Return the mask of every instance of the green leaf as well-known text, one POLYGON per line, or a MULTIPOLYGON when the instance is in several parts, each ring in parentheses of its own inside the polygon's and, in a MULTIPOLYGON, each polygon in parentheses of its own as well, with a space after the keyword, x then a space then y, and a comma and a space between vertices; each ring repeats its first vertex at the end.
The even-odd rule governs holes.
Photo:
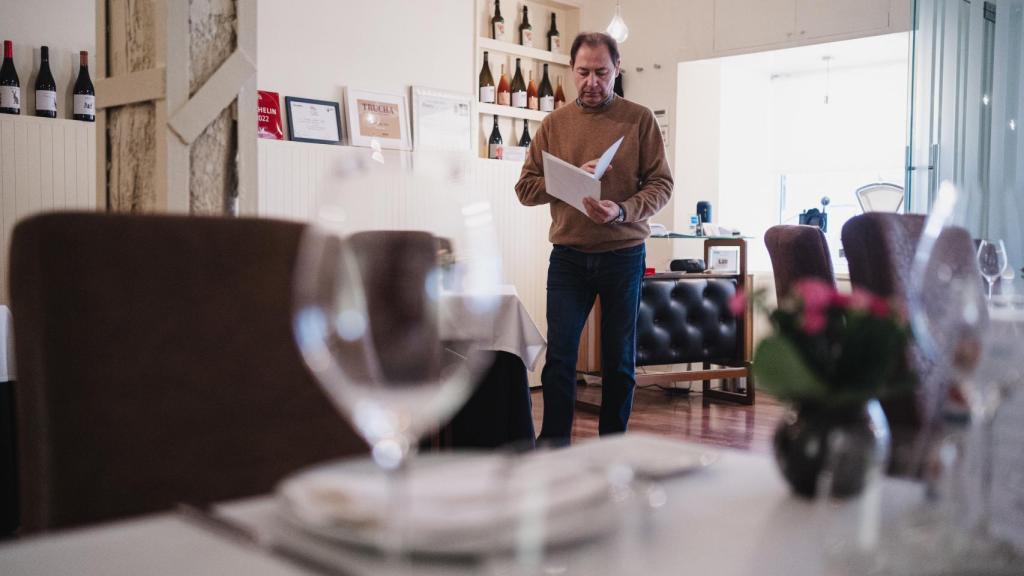
POLYGON ((826 400, 829 393, 828 387, 808 367, 795 346, 785 338, 772 336, 765 339, 758 345, 752 367, 757 385, 781 400, 803 401, 826 400))

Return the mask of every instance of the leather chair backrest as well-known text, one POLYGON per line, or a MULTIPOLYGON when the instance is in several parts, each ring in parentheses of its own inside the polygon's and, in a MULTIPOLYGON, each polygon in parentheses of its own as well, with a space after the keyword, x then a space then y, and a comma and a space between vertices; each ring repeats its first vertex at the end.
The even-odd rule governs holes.
POLYGON ((735 364, 740 356, 743 334, 742 319, 738 319, 730 312, 729 303, 736 292, 738 280, 733 278, 699 279, 645 278, 642 285, 640 306, 637 324, 637 353, 636 362, 637 366, 698 362, 710 362, 722 364, 735 364))
POLYGON ((316 462, 362 452, 365 447, 306 370, 291 333, 292 273, 304 225, 270 220, 55 213, 19 222, 12 239, 10 278, 19 377, 16 388, 21 517, 24 532, 73 526, 166 509, 178 502, 208 502, 266 493, 287 473, 316 462))
MULTIPOLYGON (((911 274, 916 250, 924 229, 926 219, 925 215, 870 212, 851 218, 843 227, 842 240, 849 264, 851 284, 856 288, 862 288, 889 299, 905 310, 911 296, 911 274)), ((893 432, 893 472, 918 475, 921 453, 920 434, 938 419, 948 383, 944 372, 912 342, 908 350, 908 363, 919 381, 913 392, 900 396, 883 399, 882 403, 893 432)), ((963 267, 973 268, 974 246, 966 229, 944 235, 936 248, 948 264, 959 270, 963 267)), ((942 286, 932 286, 933 289, 942 290, 942 286)))
POLYGON ((772 264, 776 293, 779 300, 786 296, 795 284, 803 278, 817 278, 834 285, 835 281, 831 259, 826 237, 819 227, 814 226, 798 225, 776 225, 766 231, 764 238, 772 264))

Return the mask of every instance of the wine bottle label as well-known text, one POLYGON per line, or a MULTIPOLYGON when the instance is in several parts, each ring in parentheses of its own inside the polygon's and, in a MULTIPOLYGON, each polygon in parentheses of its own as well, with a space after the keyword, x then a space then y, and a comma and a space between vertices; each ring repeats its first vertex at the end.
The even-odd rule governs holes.
POLYGON ((527 108, 527 93, 524 91, 517 91, 512 93, 511 98, 511 103, 512 107, 521 108, 527 108))
POLYGON ((545 96, 540 98, 540 110, 545 112, 549 112, 554 110, 554 96, 545 96))
POLYGON ((495 22, 494 25, 494 40, 505 40, 505 22, 495 22))
POLYGON ((522 32, 521 44, 525 47, 533 47, 533 31, 525 28, 522 32))
POLYGON ((499 92, 497 95, 497 104, 502 105, 509 106, 511 102, 510 101, 510 92, 499 92))
POLYGON ((490 144, 488 152, 488 158, 495 159, 502 159, 503 155, 503 144, 490 144))
POLYGON ((495 103, 495 86, 483 86, 479 88, 480 92, 479 98, 481 102, 486 103, 495 103))
POLYGON ((552 36, 551 39, 551 43, 550 50, 555 53, 561 53, 562 49, 560 36, 552 36))
POLYGON ((95 115, 95 96, 91 95, 76 94, 74 97, 74 114, 89 115, 95 115))
POLYGON ((20 88, 15 86, 0 86, 0 108, 9 108, 20 109, 20 88))
POLYGON ((536 96, 529 96, 527 103, 527 108, 534 110, 538 110, 538 100, 536 96))
POLYGON ((57 108, 57 95, 55 91, 41 90, 37 90, 35 94, 35 106, 37 111, 43 111, 56 112, 57 108))

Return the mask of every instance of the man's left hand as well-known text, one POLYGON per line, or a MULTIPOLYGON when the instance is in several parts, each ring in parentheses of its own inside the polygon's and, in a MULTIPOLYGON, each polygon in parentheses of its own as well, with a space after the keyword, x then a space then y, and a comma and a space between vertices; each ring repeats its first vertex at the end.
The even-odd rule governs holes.
POLYGON ((590 197, 584 197, 583 204, 589 218, 593 221, 599 224, 606 224, 611 222, 617 218, 619 213, 619 206, 616 202, 609 200, 596 200, 590 197))

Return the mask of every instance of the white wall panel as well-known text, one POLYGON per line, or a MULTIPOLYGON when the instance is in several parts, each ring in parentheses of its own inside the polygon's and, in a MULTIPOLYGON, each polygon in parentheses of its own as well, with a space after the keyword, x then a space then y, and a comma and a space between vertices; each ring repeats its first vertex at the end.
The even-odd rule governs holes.
MULTIPOLYGON (((482 159, 471 159, 466 181, 477 190, 482 190, 492 205, 503 263, 504 281, 516 286, 519 295, 534 321, 545 335, 546 277, 550 244, 548 240, 550 217, 547 207, 523 207, 513 191, 521 169, 521 163, 482 159)), ((257 212, 258 216, 310 221, 315 214, 317 194, 323 189, 324 177, 337 158, 352 148, 281 141, 261 140, 259 144, 259 196, 257 212)), ((419 213, 433 208, 423 195, 403 194, 400 189, 369 192, 359 201, 372 205, 372 214, 378 216, 377 221, 364 223, 369 228, 386 222, 414 227, 419 213)), ((421 154, 384 151, 388 161, 409 162, 425 159, 421 154)))
POLYGON ((6 304, 8 300, 8 276, 10 240, 13 229, 18 221, 35 213, 54 210, 96 210, 96 173, 95 126, 91 123, 20 116, 0 115, 0 243, 0 303, 6 304))

